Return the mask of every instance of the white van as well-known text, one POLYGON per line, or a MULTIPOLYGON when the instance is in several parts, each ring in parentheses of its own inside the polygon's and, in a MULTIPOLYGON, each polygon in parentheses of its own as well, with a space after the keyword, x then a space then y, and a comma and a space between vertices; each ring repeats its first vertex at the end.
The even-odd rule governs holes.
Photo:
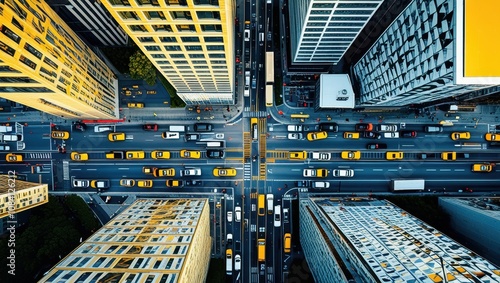
POLYGON ((262 46, 264 42, 264 33, 262 32, 259 33, 259 39, 261 47, 262 46))
POLYGON ((23 135, 19 134, 3 134, 5 135, 0 135, 0 141, 23 141, 23 135))
POLYGON ((182 125, 173 125, 169 126, 169 131, 172 132, 185 132, 186 130, 186 126, 182 125))
POLYGON ((226 273, 229 275, 233 274, 232 273, 233 268, 232 265, 232 260, 233 256, 232 249, 227 249, 226 252, 226 273))
POLYGON ((287 128, 288 131, 291 132, 301 132, 303 128, 302 125, 288 125, 287 128))
POLYGON ((280 227, 281 225, 281 205, 278 205, 274 207, 274 227, 280 227))
POLYGON ((207 144, 207 148, 225 148, 225 141, 208 141, 207 144))
POLYGON ((9 132, 13 131, 13 127, 11 126, 0 126, 0 132, 9 132))
POLYGON ((102 125, 98 125, 94 126, 94 132, 104 132, 113 131, 113 132, 115 131, 115 127, 114 126, 102 125))
POLYGON ((266 196, 267 202, 268 214, 273 214, 273 198, 274 198, 273 194, 267 194, 266 196))

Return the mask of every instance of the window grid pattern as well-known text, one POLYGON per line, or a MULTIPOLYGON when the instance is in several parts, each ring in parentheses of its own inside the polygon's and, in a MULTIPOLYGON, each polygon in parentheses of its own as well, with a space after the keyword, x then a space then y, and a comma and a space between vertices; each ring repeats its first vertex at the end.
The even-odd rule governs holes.
POLYGON ((211 1, 187 1, 183 4, 172 3, 168 5, 163 1, 159 1, 154 5, 141 1, 128 1, 126 5, 115 1, 107 0, 102 3, 128 34, 151 60, 156 67, 169 81, 176 89, 180 97, 188 104, 228 104, 233 102, 234 82, 234 15, 227 0, 211 1), (221 65, 218 61, 210 60, 214 55, 219 56, 228 64, 221 65), (122 17, 134 11, 134 16, 122 17), (152 17, 153 13, 164 18, 152 17), (177 58, 184 58, 179 63, 177 58))
POLYGON ((65 258, 40 281, 43 282, 88 282, 79 280, 88 273, 100 273, 98 278, 102 279, 111 275, 132 276, 131 282, 141 282, 151 275, 153 280, 146 282, 204 282, 210 258, 211 241, 210 232, 210 213, 207 199, 140 199, 114 218, 90 237, 65 258))
POLYGON ((414 0, 386 30, 354 67, 353 71, 360 86, 360 104, 367 105, 402 106, 414 103, 422 103, 472 92, 490 87, 486 85, 455 85, 455 12, 454 1, 442 1, 436 0, 430 1, 414 0))
POLYGON ((292 50, 292 54, 294 62, 319 62, 338 63, 340 59, 375 12, 383 1, 379 0, 354 1, 350 0, 297 0, 290 4, 291 40, 292 50))
POLYGON ((344 263, 356 282, 431 282, 435 276, 442 276, 444 270, 449 281, 458 282, 482 281, 493 282, 500 280, 496 266, 425 223, 389 202, 362 198, 344 199, 309 198, 300 201, 300 224, 301 242, 307 260, 318 264, 310 264, 314 276, 317 282, 327 281, 346 282, 344 274, 338 273, 344 263), (333 251, 340 254, 335 256, 333 251), (344 261, 338 264, 339 259, 344 261))

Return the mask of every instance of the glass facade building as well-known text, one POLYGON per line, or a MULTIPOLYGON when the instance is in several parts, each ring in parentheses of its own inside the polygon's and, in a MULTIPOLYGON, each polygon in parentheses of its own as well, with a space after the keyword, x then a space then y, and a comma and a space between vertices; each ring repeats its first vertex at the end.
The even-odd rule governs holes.
POLYGON ((298 0, 289 2, 291 55, 293 63, 305 63, 309 62, 330 63, 337 64, 347 50, 381 4, 384 0, 368 0, 364 1, 342 0, 298 0))

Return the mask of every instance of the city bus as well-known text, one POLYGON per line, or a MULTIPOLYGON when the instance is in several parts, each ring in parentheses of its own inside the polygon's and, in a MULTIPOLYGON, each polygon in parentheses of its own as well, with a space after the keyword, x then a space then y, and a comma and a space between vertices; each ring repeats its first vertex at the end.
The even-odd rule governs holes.
POLYGON ((425 188, 425 180, 423 179, 394 179, 392 180, 391 181, 391 189, 393 192, 406 191, 423 191, 425 188))
POLYGON ((266 52, 266 85, 270 84, 270 85, 274 84, 274 53, 272 52, 266 52))
POLYGON ((310 117, 310 115, 308 114, 291 114, 291 118, 294 119, 306 119, 310 117))
POLYGON ((258 197, 258 215, 260 216, 264 216, 265 214, 265 195, 261 194, 259 194, 258 197))
POLYGON ((266 92, 265 90, 266 98, 266 107, 272 107, 273 105, 273 85, 266 85, 266 92))

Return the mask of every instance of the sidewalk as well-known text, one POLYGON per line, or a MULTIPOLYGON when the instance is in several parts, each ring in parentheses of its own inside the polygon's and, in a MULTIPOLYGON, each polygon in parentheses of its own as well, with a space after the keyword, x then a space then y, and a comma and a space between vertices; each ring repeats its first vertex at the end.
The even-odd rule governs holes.
MULTIPOLYGON (((458 123, 479 123, 500 124, 500 105, 477 105, 475 112, 466 112, 450 113, 440 110, 434 106, 425 107, 421 109, 421 113, 415 113, 415 109, 410 109, 407 107, 401 107, 400 111, 362 112, 358 112, 351 109, 339 109, 323 110, 315 112, 313 107, 297 107, 295 98, 291 101, 287 100, 287 96, 284 95, 283 104, 269 108, 271 116, 277 121, 283 124, 306 123, 308 124, 322 122, 353 123, 365 122, 376 123, 397 123, 406 122, 410 123, 414 122, 419 123, 437 124, 441 121, 448 120, 458 123), (309 114, 309 117, 302 122, 301 119, 292 119, 290 114, 302 114, 309 114)), ((295 95, 306 95, 300 92, 295 95)), ((307 92, 307 88, 302 89, 307 92)))

